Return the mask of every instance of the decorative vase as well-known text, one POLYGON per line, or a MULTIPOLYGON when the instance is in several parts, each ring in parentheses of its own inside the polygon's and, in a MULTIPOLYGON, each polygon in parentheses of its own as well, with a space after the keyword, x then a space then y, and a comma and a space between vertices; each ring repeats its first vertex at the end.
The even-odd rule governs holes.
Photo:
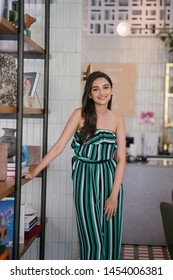
POLYGON ((4 131, 4 135, 0 137, 0 143, 7 143, 8 154, 8 158, 10 158, 14 156, 16 152, 16 138, 14 134, 16 131, 16 129, 10 128, 2 128, 4 131))

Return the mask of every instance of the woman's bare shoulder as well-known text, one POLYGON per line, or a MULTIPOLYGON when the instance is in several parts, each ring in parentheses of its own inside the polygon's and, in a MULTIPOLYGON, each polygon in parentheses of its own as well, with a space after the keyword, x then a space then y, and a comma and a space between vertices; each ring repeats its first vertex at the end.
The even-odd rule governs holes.
POLYGON ((124 120, 121 114, 120 114, 116 112, 112 112, 111 110, 112 116, 115 122, 119 122, 120 120, 120 122, 124 120))
POLYGON ((74 115, 75 113, 76 118, 78 121, 77 131, 78 130, 79 130, 83 127, 84 123, 84 118, 82 116, 82 108, 76 108, 73 113, 74 115))
POLYGON ((83 124, 82 112, 82 108, 77 108, 73 111, 72 115, 73 119, 75 119, 77 121, 78 125, 78 128, 82 122, 83 124))
POLYGON ((124 127, 125 126, 124 119, 122 115, 116 112, 112 112, 113 119, 115 127, 115 131, 117 131, 119 129, 124 127))
POLYGON ((81 117, 82 108, 78 108, 74 109, 74 110, 72 114, 73 116, 80 119, 81 117))

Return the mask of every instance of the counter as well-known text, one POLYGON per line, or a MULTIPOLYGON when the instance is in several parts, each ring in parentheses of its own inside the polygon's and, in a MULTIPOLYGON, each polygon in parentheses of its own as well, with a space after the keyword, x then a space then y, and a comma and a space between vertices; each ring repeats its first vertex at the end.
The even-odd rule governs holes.
POLYGON ((169 167, 173 167, 173 160, 163 159, 158 159, 154 160, 155 159, 148 161, 147 165, 149 166, 153 165, 151 166, 160 166, 169 167))
POLYGON ((163 229, 160 211, 160 201, 166 201, 171 202, 171 194, 173 187, 173 160, 157 159, 152 160, 146 163, 128 163, 126 167, 125 174, 123 182, 124 186, 124 205, 123 228, 123 234, 122 243, 125 244, 158 245, 166 245, 163 229))

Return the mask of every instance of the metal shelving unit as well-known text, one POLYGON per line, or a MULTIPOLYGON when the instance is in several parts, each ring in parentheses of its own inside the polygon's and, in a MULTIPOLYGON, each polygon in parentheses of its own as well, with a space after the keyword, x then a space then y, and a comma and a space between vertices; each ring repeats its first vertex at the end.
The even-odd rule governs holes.
MULTIPOLYGON (((16 119, 16 126, 17 130, 16 137, 17 138, 16 145, 16 174, 15 179, 7 178, 6 182, 0 182, 0 199, 13 193, 15 198, 14 215, 14 227, 12 255, 12 259, 19 259, 30 246, 36 237, 26 241, 22 247, 19 243, 20 221, 21 188, 20 187, 29 181, 21 178, 22 145, 23 123, 23 117, 32 118, 43 118, 43 128, 44 134, 43 138, 42 157, 47 153, 47 149, 48 117, 48 104, 49 82, 49 39, 50 17, 50 0, 39 0, 40 3, 45 5, 45 22, 44 39, 45 37, 44 49, 39 46, 24 34, 23 18, 24 18, 24 1, 19 1, 18 28, 15 27, 4 18, 0 18, 0 40, 16 40, 17 43, 14 49, 14 43, 12 50, 9 43, 9 49, 4 51, 7 53, 12 54, 17 57, 18 63, 17 89, 18 95, 16 108, 7 108, 0 107, 0 117, 7 119, 16 119), (24 59, 27 58, 31 58, 44 59, 44 100, 43 109, 33 109, 23 108, 23 79, 24 59)), ((42 227, 42 231, 40 235, 40 246, 39 259, 44 259, 45 247, 45 236, 46 214, 46 191, 47 171, 46 169, 42 172, 41 181, 42 179, 41 188, 41 213, 40 222, 42 227)), ((29 3, 38 3, 38 1, 30 0, 25 1, 29 3)), ((0 51, 3 52, 3 50, 0 46, 0 51)))
POLYGON ((163 149, 166 151, 168 147, 170 140, 168 130, 173 129, 173 63, 168 63, 166 64, 165 83, 164 104, 164 109, 163 128, 163 149))
MULTIPOLYGON (((17 56, 17 52, 18 44, 17 45, 18 37, 18 30, 14 25, 4 18, 1 18, 0 27, 0 40, 7 41, 8 41, 8 54, 10 54, 16 57, 17 56), (12 41, 16 41, 16 43, 14 46, 14 42, 12 41), (12 44, 11 45, 9 41, 11 41, 12 44)), ((31 58, 44 59, 45 54, 45 50, 28 37, 25 35, 23 36, 24 46, 24 58, 28 58, 29 59, 31 58)), ((2 49, 2 46, 1 48, 1 53, 7 53, 7 49, 2 49)))

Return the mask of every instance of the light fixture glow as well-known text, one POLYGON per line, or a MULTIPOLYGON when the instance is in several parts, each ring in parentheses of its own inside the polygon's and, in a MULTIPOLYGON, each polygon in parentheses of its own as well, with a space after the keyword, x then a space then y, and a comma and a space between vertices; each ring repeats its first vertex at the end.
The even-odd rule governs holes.
POLYGON ((129 23, 127 22, 120 22, 117 26, 117 31, 118 35, 125 37, 126 36, 130 35, 131 31, 131 27, 129 23))

